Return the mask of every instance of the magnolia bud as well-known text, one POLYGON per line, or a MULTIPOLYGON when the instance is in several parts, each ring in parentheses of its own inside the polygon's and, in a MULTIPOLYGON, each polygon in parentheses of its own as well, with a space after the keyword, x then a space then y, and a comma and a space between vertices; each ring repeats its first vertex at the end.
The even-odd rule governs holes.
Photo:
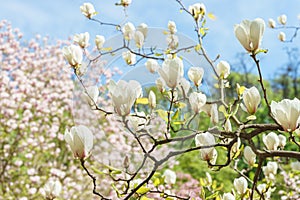
POLYGON ((159 67, 159 65, 157 61, 153 59, 148 59, 145 64, 146 67, 150 73, 155 73, 159 67))
POLYGON ((284 135, 280 135, 278 136, 279 140, 279 146, 281 149, 285 149, 284 148, 286 144, 286 137, 284 135))
POLYGON ((151 90, 149 93, 149 95, 148 99, 150 108, 153 109, 156 107, 156 97, 155 93, 151 90))
POLYGON ((279 138, 277 134, 273 132, 271 132, 267 135, 263 135, 263 141, 268 150, 277 150, 277 149, 279 145, 279 138))
POLYGON ((284 15, 280 15, 277 19, 280 24, 285 25, 287 21, 287 16, 283 14, 284 15))
POLYGON ((224 193, 223 196, 222 200, 235 200, 236 199, 234 195, 230 193, 224 193))
POLYGON ((196 87, 200 86, 201 85, 202 77, 203 79, 204 70, 203 68, 197 67, 191 67, 188 71, 188 75, 189 79, 193 82, 196 87))
POLYGON ((238 194, 242 195, 245 194, 246 191, 248 186, 247 180, 243 177, 238 178, 234 179, 234 186, 238 194))
POLYGON ((130 40, 134 37, 135 29, 134 25, 130 22, 127 22, 122 28, 123 35, 125 39, 126 40, 130 40))
POLYGON ((191 109, 195 112, 193 113, 198 113, 200 112, 202 107, 205 105, 206 101, 206 95, 202 93, 194 92, 190 94, 189 98, 189 102, 191 106, 191 109))
POLYGON ((46 198, 47 199, 54 199, 58 197, 61 192, 62 188, 62 186, 60 182, 61 181, 55 180, 57 181, 51 180, 47 180, 49 181, 45 184, 43 189, 44 195, 46 198))
POLYGON ((143 46, 144 42, 144 36, 142 32, 138 31, 137 30, 134 34, 134 40, 137 48, 141 48, 143 46))
POLYGON ((284 32, 280 32, 278 36, 278 39, 283 42, 286 40, 286 36, 284 32))
POLYGON ((175 34, 177 32, 176 25, 174 21, 169 21, 168 24, 168 28, 171 34, 175 34))
POLYGON ((90 3, 84 3, 81 7, 80 5, 80 9, 81 13, 89 19, 90 19, 97 14, 95 10, 93 5, 90 3))
POLYGON ((69 46, 65 46, 62 51, 64 56, 67 60, 69 64, 73 67, 76 67, 82 64, 83 56, 83 55, 82 51, 80 47, 75 45, 71 45, 69 46))
POLYGON ((144 39, 147 37, 148 32, 148 28, 147 24, 143 23, 142 23, 137 27, 137 31, 139 31, 143 33, 144 39))
POLYGON ((276 23, 275 20, 274 20, 270 18, 268 21, 268 24, 270 28, 275 28, 276 27, 276 23))
POLYGON ((261 101, 261 98, 258 89, 254 86, 249 89, 245 89, 245 91, 243 93, 243 99, 244 105, 246 109, 244 110, 246 111, 250 114, 252 115, 256 113, 258 107, 261 101))
POLYGON ((134 65, 136 62, 136 55, 130 52, 131 51, 125 51, 127 52, 123 52, 122 55, 123 58, 126 63, 126 64, 130 65, 134 65))
POLYGON ((86 48, 88 46, 89 38, 89 34, 88 32, 84 32, 86 33, 75 34, 75 37, 74 35, 73 41, 77 44, 82 48, 86 48))
POLYGON ((217 65, 217 66, 216 70, 218 75, 221 79, 225 79, 229 76, 230 72, 230 66, 228 62, 224 61, 220 61, 217 65))
POLYGON ((95 42, 96 46, 99 51, 102 49, 103 45, 105 42, 105 37, 101 35, 96 35, 95 42))
POLYGON ((251 166, 253 166, 255 164, 256 160, 256 154, 252 151, 251 147, 247 146, 244 148, 244 157, 247 163, 251 166))
POLYGON ((268 161, 267 166, 262 167, 263 172, 268 182, 273 181, 275 181, 276 177, 275 177, 277 173, 278 166, 276 162, 269 162, 268 161))

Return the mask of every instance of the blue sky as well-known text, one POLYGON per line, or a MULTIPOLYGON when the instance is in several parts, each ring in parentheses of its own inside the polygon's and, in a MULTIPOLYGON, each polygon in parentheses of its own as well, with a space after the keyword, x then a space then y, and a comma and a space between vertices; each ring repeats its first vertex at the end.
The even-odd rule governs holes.
MULTIPOLYGON (((45 36, 49 36, 51 40, 62 39, 66 39, 76 33, 88 31, 94 34, 102 34, 109 37, 117 33, 111 28, 97 25, 93 22, 86 19, 79 11, 79 6, 86 1, 80 0, 53 0, 49 1, 33 0, 10 0, 1 2, 0 11, 0 18, 9 20, 14 27, 18 27, 24 34, 24 39, 31 39, 36 33, 45 36)), ((293 25, 299 25, 300 20, 296 18, 300 13, 300 5, 299 0, 225 0, 203 0, 208 12, 214 13, 217 17, 216 21, 208 20, 207 26, 211 29, 208 35, 205 39, 204 44, 210 57, 213 58, 220 53, 221 59, 229 61, 231 63, 235 62, 235 56, 237 52, 245 52, 234 36, 233 29, 234 24, 240 23, 244 19, 253 19, 259 17, 263 18, 266 22, 270 18, 276 19, 280 14, 286 14, 288 18, 288 24, 293 25)), ((193 24, 191 18, 185 14, 179 12, 179 5, 173 0, 133 0, 132 4, 127 11, 129 16, 127 20, 134 22, 135 25, 145 22, 149 27, 166 27, 169 20, 177 21, 177 28, 179 32, 195 39, 195 35, 193 31, 193 24)), ((270 77, 275 70, 286 62, 287 58, 283 48, 287 46, 294 47, 299 44, 300 36, 291 44, 283 43, 279 42, 277 38, 278 30, 272 30, 266 27, 262 47, 269 49, 268 55, 261 55, 262 60, 261 63, 263 72, 265 77, 270 77)), ((98 18, 104 21, 119 23, 123 21, 124 17, 122 7, 117 7, 113 5, 119 0, 90 0, 94 5, 96 9, 99 13, 98 18)), ((194 0, 182 0, 186 6, 198 2, 194 0)), ((287 39, 292 34, 287 32, 287 39)))

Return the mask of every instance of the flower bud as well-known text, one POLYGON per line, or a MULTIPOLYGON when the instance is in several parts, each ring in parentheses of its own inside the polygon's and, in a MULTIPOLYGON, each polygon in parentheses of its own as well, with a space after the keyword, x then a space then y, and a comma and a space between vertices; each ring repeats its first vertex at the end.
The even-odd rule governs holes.
POLYGON ((300 103, 299 99, 295 98, 293 100, 287 99, 285 99, 277 103, 277 102, 272 101, 270 106, 272 115, 275 119, 281 126, 284 130, 289 132, 297 129, 299 125, 300 121, 300 103))
POLYGON ((277 173, 278 166, 276 162, 269 162, 268 161, 267 166, 262 167, 263 172, 268 182, 273 181, 275 181, 276 177, 275 177, 277 173))
POLYGON ((44 195, 46 198, 47 199, 54 199, 58 197, 59 197, 60 194, 62 189, 62 186, 59 180, 53 181, 55 180, 47 180, 49 181, 45 184, 43 189, 44 195))
POLYGON ((159 65, 157 61, 153 59, 148 59, 145 64, 146 67, 150 73, 155 73, 159 67, 159 65))
POLYGON ((275 20, 274 20, 270 18, 268 21, 268 26, 271 28, 275 28, 276 27, 276 23, 275 20))
POLYGON ((80 9, 81 13, 89 19, 90 19, 97 14, 95 10, 93 5, 90 3, 84 3, 81 7, 80 5, 80 9))
POLYGON ((203 110, 200 109, 205 105, 206 101, 206 95, 202 93, 194 92, 190 94, 189 98, 189 102, 191 106, 191 109, 195 112, 193 113, 198 113, 203 110))
POLYGON ((177 32, 176 25, 174 21, 169 21, 168 24, 168 28, 171 34, 175 34, 177 32))
POLYGON ((280 24, 285 25, 287 21, 287 16, 283 14, 283 15, 278 16, 278 18, 277 19, 280 24))
POLYGON ((245 89, 245 91, 243 93, 243 99, 244 105, 246 109, 245 109, 248 113, 252 115, 256 113, 258 107, 261 101, 260 93, 259 93, 258 89, 254 86, 249 89, 245 89))
POLYGON ((256 160, 256 154, 252 151, 251 147, 247 146, 244 148, 244 157, 247 163, 251 166, 253 166, 255 164, 256 160))
POLYGON ((127 52, 123 52, 122 55, 123 58, 127 65, 134 65, 136 62, 136 55, 130 52, 131 51, 125 51, 127 52))
POLYGON ((224 193, 223 196, 222 200, 235 200, 236 199, 234 195, 230 193, 224 193))
POLYGON ((220 61, 217 65, 217 66, 216 70, 218 75, 221 79, 225 79, 229 76, 230 72, 230 66, 228 62, 224 61, 220 61))
POLYGON ((286 144, 286 137, 285 136, 281 134, 282 135, 278 135, 279 141, 279 146, 281 149, 285 149, 284 148, 286 144))
POLYGON ((83 33, 77 34, 76 33, 73 39, 74 43, 78 44, 81 48, 86 48, 88 46, 89 38, 89 33, 87 32, 83 33))
POLYGON ((98 102, 97 101, 99 94, 99 90, 97 86, 90 86, 86 88, 86 90, 87 94, 84 94, 85 98, 87 101, 89 105, 95 105, 93 104, 98 102))
POLYGON ((96 35, 95 42, 96 46, 99 51, 102 49, 103 45, 105 42, 105 37, 101 35, 96 35))
POLYGON ((243 177, 238 178, 234 179, 234 186, 238 194, 242 195, 246 193, 248 185, 247 180, 243 177))
POLYGON ((282 42, 284 42, 286 40, 286 36, 284 32, 280 32, 278 36, 278 39, 282 42))
POLYGON ((162 94, 165 90, 166 85, 164 80, 160 77, 161 78, 156 79, 156 86, 158 90, 159 90, 162 94))
POLYGON ((143 33, 144 39, 146 39, 148 32, 148 28, 147 24, 143 23, 142 23, 137 27, 137 31, 141 31, 139 32, 143 33))
POLYGON ((263 135, 263 141, 268 150, 277 150, 277 149, 279 145, 279 139, 276 133, 272 132, 271 132, 267 135, 263 135))
POLYGON ((134 34, 134 40, 137 48, 141 48, 143 46, 144 42, 144 36, 142 32, 138 31, 137 30, 134 34))
POLYGON ((232 126, 229 118, 227 119, 226 120, 224 126, 224 130, 227 132, 232 132, 232 126))
POLYGON ((201 20, 205 14, 206 12, 206 8, 204 4, 202 3, 197 3, 195 4, 194 4, 190 6, 189 7, 188 9, 189 11, 196 21, 200 20, 199 19, 201 20))
POLYGON ((83 159, 84 159, 89 155, 91 150, 93 146, 93 135, 91 131, 85 126, 81 125, 77 126, 74 126, 70 129, 70 133, 66 128, 64 136, 65 141, 70 145, 70 146, 74 156, 74 158, 83 159))
MULTIPOLYGON (((214 136, 210 133, 209 132, 205 132, 205 133, 198 134, 195 138, 195 142, 196 146, 211 146, 215 145, 215 140, 214 136)), ((207 147, 205 148, 201 148, 200 150, 201 154, 201 158, 205 161, 208 161, 213 160, 214 163, 217 155, 217 153, 214 147, 207 147)))
POLYGON ((132 0, 121 0, 121 5, 125 7, 129 6, 131 4, 132 0))
POLYGON ((166 39, 166 40, 168 47, 169 48, 173 50, 177 48, 179 44, 178 41, 178 36, 174 35, 168 35, 166 39))
POLYGON ((165 82, 168 87, 173 89, 176 88, 179 83, 180 80, 183 75, 184 71, 183 70, 183 63, 181 59, 177 57, 173 58, 169 57, 171 58, 166 58, 162 65, 162 68, 159 68, 158 71, 161 77, 165 82))
POLYGON ((188 75, 189 79, 193 82, 196 87, 200 86, 201 85, 202 77, 203 79, 204 70, 203 68, 197 67, 191 67, 188 71, 188 75))
POLYGON ((149 95, 148 99, 150 108, 153 109, 156 107, 156 97, 155 93, 151 90, 149 93, 149 95))
POLYGON ((176 182, 176 173, 173 171, 168 169, 166 170, 165 171, 163 175, 164 179, 166 183, 172 185, 170 184, 175 184, 176 182))

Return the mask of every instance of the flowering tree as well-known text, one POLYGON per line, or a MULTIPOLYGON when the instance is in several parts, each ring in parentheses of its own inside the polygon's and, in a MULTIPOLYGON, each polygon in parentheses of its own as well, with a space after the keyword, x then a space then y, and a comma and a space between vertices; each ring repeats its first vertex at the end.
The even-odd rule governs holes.
MULTIPOLYGON (((181 46, 175 22, 169 21, 167 28, 161 33, 165 35, 167 46, 162 50, 146 46, 150 30, 145 23, 135 27, 130 21, 120 24, 106 23, 97 18, 97 12, 92 4, 84 3, 80 8, 83 15, 101 25, 113 26, 123 35, 118 48, 107 46, 104 36, 99 35, 95 37, 95 47, 92 51, 98 55, 89 52, 89 33, 78 34, 74 36, 74 44, 64 47, 63 53, 83 89, 91 108, 107 117, 113 116, 119 130, 124 135, 123 142, 129 146, 117 155, 113 151, 107 159, 100 158, 95 151, 90 158, 94 137, 87 126, 79 125, 65 132, 65 140, 70 146, 75 158, 81 160, 81 165, 93 182, 93 193, 103 199, 149 199, 153 198, 172 199, 206 198, 227 199, 270 199, 276 188, 277 174, 278 170, 284 171, 290 162, 293 169, 298 170, 300 154, 296 149, 300 148, 299 140, 300 104, 299 99, 284 99, 278 102, 270 101, 263 79, 259 57, 268 51, 260 47, 266 25, 263 19, 245 20, 234 27, 234 34, 256 66, 260 88, 253 86, 248 88, 238 85, 229 85, 230 67, 227 61, 212 60, 205 51, 203 41, 208 29, 206 22, 207 17, 213 18, 212 14, 207 12, 204 4, 198 3, 186 7, 181 0, 175 0, 180 5, 180 10, 190 16, 193 21, 197 42, 193 45, 181 46), (199 193, 182 194, 175 189, 176 171, 171 170, 174 163, 167 163, 177 156, 198 151, 201 159, 213 170, 219 170, 230 165, 237 173, 231 192, 220 192, 212 182, 210 174, 200 185, 199 193), (136 80, 127 80, 111 81, 102 85, 104 89, 99 93, 96 86, 93 90, 84 83, 90 79, 90 75, 86 77, 86 71, 106 55, 116 55, 120 52, 125 64, 136 68, 142 62, 150 75, 155 73, 157 78, 153 83, 156 87, 146 87, 136 80), (210 68, 206 69, 196 66, 185 67, 183 52, 194 52, 206 62, 210 68), (227 98, 225 94, 228 87, 236 87, 235 98, 227 98), (262 109, 267 110, 268 115, 267 119, 261 120, 255 115, 262 109), (108 97, 112 106, 98 104, 98 98, 108 97), (111 184, 110 189, 99 188, 99 178, 111 184), (203 86, 206 82, 215 86, 208 89, 220 95, 212 95, 203 86), (92 160, 91 167, 86 166, 88 159, 92 160), (211 119, 209 124, 203 123, 206 118, 211 119), (83 62, 83 56, 87 59, 87 63, 83 62), (248 176, 252 170, 253 176, 248 176), (210 81, 215 78, 216 82, 210 81)), ((131 1, 123 0, 117 4, 125 9, 130 9, 131 1)), ((286 21, 283 15, 277 20, 284 25, 286 21)), ((269 20, 269 27, 274 28, 274 20, 269 20)), ((283 36, 280 32, 280 40, 284 42, 283 36)), ((106 68, 104 63, 101 69, 106 68)), ((107 151, 104 147, 101 151, 107 151)))

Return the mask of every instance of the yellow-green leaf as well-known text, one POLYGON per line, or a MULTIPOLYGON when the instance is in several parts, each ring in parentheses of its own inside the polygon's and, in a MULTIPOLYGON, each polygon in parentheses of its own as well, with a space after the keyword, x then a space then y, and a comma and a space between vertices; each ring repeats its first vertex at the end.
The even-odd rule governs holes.
POLYGON ((148 98, 139 98, 136 100, 136 104, 144 104, 145 105, 149 103, 148 98))
POLYGON ((168 116, 167 111, 160 109, 156 110, 156 111, 161 118, 166 121, 168 120, 167 117, 168 116))
POLYGON ((214 20, 216 20, 216 16, 212 13, 208 13, 207 15, 209 19, 214 20))
POLYGON ((147 193, 150 189, 144 186, 143 186, 139 188, 136 192, 139 194, 143 194, 147 193))

